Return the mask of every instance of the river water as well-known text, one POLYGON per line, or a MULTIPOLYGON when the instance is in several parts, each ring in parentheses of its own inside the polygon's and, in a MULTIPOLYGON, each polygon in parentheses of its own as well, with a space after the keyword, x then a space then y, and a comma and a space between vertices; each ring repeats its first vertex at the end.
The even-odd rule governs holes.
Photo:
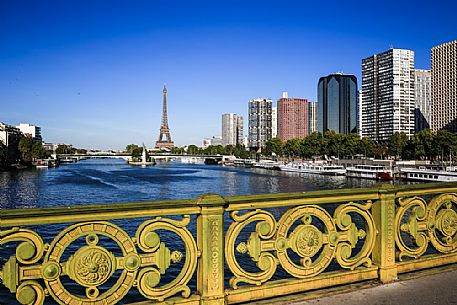
MULTIPOLYGON (((309 175, 261 169, 250 169, 230 167, 165 163, 150 167, 129 166, 123 160, 113 159, 90 159, 49 169, 35 169, 5 172, 0 172, 0 209, 8 209, 106 203, 149 201, 156 200, 194 198, 203 193, 216 193, 224 196, 235 195, 307 191, 374 186, 374 181, 315 175, 309 175)), ((69 224, 52 226, 52 228, 32 227, 49 244, 55 235, 69 224)), ((13 253, 16 245, 0 245, 0 269, 13 253)), ((13 294, 0 284, 0 304, 18 304, 13 294)), ((139 223, 122 221, 117 223, 132 236, 139 223)), ((120 304, 134 300, 138 297, 138 293, 133 292, 133 296, 126 298, 120 304)), ((179 266, 172 267, 167 272, 179 274, 179 266)), ((165 236, 163 242, 174 243, 173 236, 165 236)), ((46 304, 54 304, 48 296, 46 304)), ((279 218, 281 211, 273 214, 279 218)), ((188 228, 195 231, 194 224, 188 228)), ((245 263, 250 263, 249 259, 245 257, 245 263)), ((195 288, 194 280, 190 285, 195 288)), ((81 293, 75 289, 75 293, 81 293)))

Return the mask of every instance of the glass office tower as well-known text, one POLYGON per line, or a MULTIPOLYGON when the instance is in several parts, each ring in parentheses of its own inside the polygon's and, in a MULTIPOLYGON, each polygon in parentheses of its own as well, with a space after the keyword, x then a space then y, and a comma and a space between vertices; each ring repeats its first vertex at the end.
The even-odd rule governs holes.
POLYGON ((337 133, 349 134, 350 133, 357 133, 357 78, 353 75, 346 75, 338 73, 336 74, 331 74, 325 77, 320 77, 318 84, 318 131, 322 133, 329 130, 333 130, 337 133))

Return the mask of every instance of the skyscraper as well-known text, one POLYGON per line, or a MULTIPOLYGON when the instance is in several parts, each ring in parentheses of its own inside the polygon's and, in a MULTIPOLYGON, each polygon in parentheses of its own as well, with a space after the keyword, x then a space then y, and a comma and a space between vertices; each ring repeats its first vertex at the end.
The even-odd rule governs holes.
POLYGON ((318 131, 318 122, 317 124, 318 118, 317 120, 318 114, 318 107, 317 102, 309 101, 308 102, 308 120, 309 126, 308 133, 310 134, 318 131))
POLYGON ((227 114, 222 114, 222 141, 223 145, 232 145, 234 146, 238 144, 243 144, 244 135, 243 132, 243 117, 236 114, 231 113, 227 114))
POLYGON ((248 105, 249 123, 249 128, 248 145, 250 149, 255 150, 260 150, 264 147, 266 142, 272 138, 272 100, 264 98, 257 98, 249 101, 248 105))
POLYGON ((410 136, 414 133, 415 128, 414 117, 415 102, 414 87, 415 72, 414 67, 414 51, 401 49, 391 49, 382 53, 366 58, 362 60, 362 93, 363 97, 362 104, 362 135, 377 141, 384 141, 388 140, 390 136, 396 132, 403 132, 410 136))
POLYGON ((328 130, 333 130, 337 133, 350 134, 348 133, 356 132, 357 120, 357 78, 353 75, 345 75, 340 73, 336 73, 320 78, 318 84, 318 131, 323 133, 328 130))
POLYGON ((457 132, 457 40, 445 43, 432 48, 431 53, 432 87, 432 129, 435 131, 442 129, 457 132))
POLYGON ((277 100, 278 120, 278 138, 284 141, 295 138, 305 138, 308 134, 309 123, 308 122, 308 103, 307 99, 299 98, 292 98, 284 97, 277 100))
POLYGON ((278 136, 278 132, 277 113, 277 106, 273 106, 275 107, 272 107, 272 138, 276 138, 278 136))
POLYGON ((431 114, 431 70, 422 70, 416 69, 415 72, 415 133, 427 128, 430 128, 431 114))

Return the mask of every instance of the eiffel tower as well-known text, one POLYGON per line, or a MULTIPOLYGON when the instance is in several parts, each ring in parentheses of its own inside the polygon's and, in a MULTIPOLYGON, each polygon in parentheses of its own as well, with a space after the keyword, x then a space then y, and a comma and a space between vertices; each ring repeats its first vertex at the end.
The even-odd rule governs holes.
POLYGON ((155 146, 156 149, 166 150, 170 150, 174 147, 174 143, 171 139, 170 130, 168 126, 167 108, 166 95, 167 93, 166 84, 164 84, 163 95, 163 105, 162 124, 160 128, 160 134, 155 146), (166 140, 163 140, 164 134, 166 138, 166 140))

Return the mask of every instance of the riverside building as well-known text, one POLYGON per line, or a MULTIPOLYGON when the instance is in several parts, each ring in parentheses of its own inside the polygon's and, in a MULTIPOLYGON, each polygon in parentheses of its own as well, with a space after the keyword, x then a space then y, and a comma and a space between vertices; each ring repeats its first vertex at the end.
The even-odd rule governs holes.
POLYGON ((418 132, 424 129, 430 128, 431 116, 431 70, 424 70, 416 69, 415 72, 415 132, 418 132))
POLYGON ((308 121, 309 125, 308 132, 310 134, 318 131, 317 119, 318 113, 318 108, 317 103, 312 101, 308 101, 308 121))
POLYGON ((266 142, 272 138, 272 100, 264 98, 258 98, 252 99, 248 102, 249 127, 248 132, 248 146, 250 150, 254 150, 259 151, 264 147, 266 142))
POLYGON ((320 78, 318 84, 318 131, 324 133, 329 130, 344 134, 355 133, 357 129, 357 78, 353 75, 345 75, 340 73, 336 73, 320 78))
POLYGON ((36 140, 40 142, 42 142, 41 129, 41 127, 34 125, 26 123, 20 123, 17 127, 25 136, 29 136, 36 140))
POLYGON ((432 90, 432 130, 437 131, 441 129, 446 129, 450 131, 457 132, 457 40, 445 43, 432 48, 431 50, 432 90))
POLYGON ((386 141, 396 132, 402 132, 410 136, 414 134, 415 128, 414 114, 415 108, 415 86, 414 51, 402 49, 391 49, 382 53, 366 58, 362 60, 362 94, 363 98, 362 103, 362 136, 371 138, 376 141, 386 141))
POLYGON ((283 141, 296 138, 303 138, 307 136, 309 131, 308 112, 308 100, 301 98, 289 98, 287 94, 283 94, 283 97, 277 101, 278 117, 278 138, 283 141))
POLYGON ((234 146, 238 144, 243 144, 244 135, 243 134, 243 116, 231 113, 222 115, 222 141, 223 145, 232 145, 234 146))

